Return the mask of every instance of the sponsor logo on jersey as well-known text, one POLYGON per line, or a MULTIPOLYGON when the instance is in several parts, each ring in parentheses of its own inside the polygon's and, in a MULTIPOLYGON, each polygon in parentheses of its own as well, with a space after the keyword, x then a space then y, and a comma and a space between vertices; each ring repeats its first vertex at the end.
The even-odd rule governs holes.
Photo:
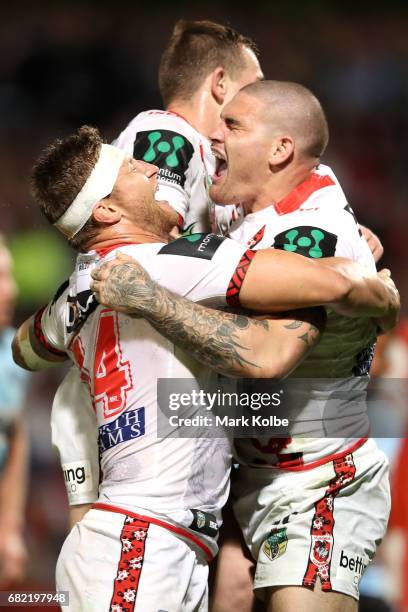
POLYGON ((263 544, 262 549, 266 556, 272 561, 284 554, 287 548, 288 539, 287 536, 287 530, 285 527, 276 531, 272 531, 268 537, 263 544))
POLYGON ((218 248, 225 239, 226 238, 215 234, 198 233, 196 234, 191 234, 181 237, 166 245, 160 250, 158 254, 169 254, 211 260, 218 248))
POLYGON ((149 163, 153 163, 159 167, 159 178, 164 180, 184 187, 186 177, 185 175, 194 152, 193 145, 182 135, 172 131, 166 130, 154 130, 152 131, 142 131, 137 133, 133 153, 134 158, 143 160, 149 163))
POLYGON ((352 584, 357 587, 365 570, 368 565, 368 560, 352 551, 341 550, 339 563, 336 575, 339 580, 349 581, 351 580, 352 584))
POLYGON ((337 243, 337 236, 326 230, 310 226, 298 226, 285 231, 275 236, 274 248, 296 253, 311 258, 320 258, 334 256, 337 243))
POLYGON ((69 498, 73 499, 78 495, 91 491, 93 487, 93 481, 90 463, 89 460, 81 460, 62 464, 62 468, 66 487, 69 498))
POLYGON ((193 530, 206 535, 213 537, 217 536, 218 532, 218 524, 215 515, 201 510, 195 509, 190 509, 194 517, 192 522, 189 527, 193 530))
POLYGON ((190 236, 195 233, 195 228, 197 224, 197 222, 193 222, 183 229, 182 234, 181 232, 181 237, 185 237, 190 236))
POLYGON ((103 425, 99 427, 99 433, 98 442, 100 453, 110 449, 123 442, 141 437, 145 432, 145 408, 143 407, 137 409, 125 411, 117 418, 111 422, 103 425))

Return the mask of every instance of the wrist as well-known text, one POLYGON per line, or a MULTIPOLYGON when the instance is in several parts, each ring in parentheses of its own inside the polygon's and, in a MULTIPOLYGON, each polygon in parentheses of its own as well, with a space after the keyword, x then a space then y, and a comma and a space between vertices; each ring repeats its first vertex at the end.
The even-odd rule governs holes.
POLYGON ((134 284, 128 294, 128 299, 126 311, 130 314, 139 316, 148 319, 150 318, 154 320, 160 311, 161 304, 165 296, 159 295, 159 287, 155 282, 150 279, 144 279, 142 284, 134 284))

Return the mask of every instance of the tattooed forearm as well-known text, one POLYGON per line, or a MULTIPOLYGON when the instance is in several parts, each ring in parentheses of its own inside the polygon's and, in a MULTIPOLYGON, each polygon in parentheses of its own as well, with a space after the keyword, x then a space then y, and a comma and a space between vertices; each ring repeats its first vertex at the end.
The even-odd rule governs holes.
MULTIPOLYGON (((241 314, 234 314, 207 308, 183 298, 156 284, 142 268, 133 262, 129 264, 125 263, 111 267, 103 285, 103 295, 99 297, 103 303, 137 316, 143 316, 159 332, 178 346, 185 349, 202 363, 224 374, 246 376, 252 375, 259 366, 251 357, 251 350, 247 343, 250 335, 256 329, 268 333, 268 321, 251 319, 241 314)), ((103 274, 103 265, 100 272, 103 274)))
POLYGON ((281 318, 271 317, 250 318, 242 314, 209 309, 177 295, 158 285, 138 263, 127 256, 121 255, 113 261, 105 263, 92 272, 93 281, 90 286, 101 304, 137 317, 144 317, 161 334, 196 358, 201 363, 226 375, 253 377, 283 378, 296 367, 319 338, 324 327, 325 309, 314 308, 286 313, 281 318))

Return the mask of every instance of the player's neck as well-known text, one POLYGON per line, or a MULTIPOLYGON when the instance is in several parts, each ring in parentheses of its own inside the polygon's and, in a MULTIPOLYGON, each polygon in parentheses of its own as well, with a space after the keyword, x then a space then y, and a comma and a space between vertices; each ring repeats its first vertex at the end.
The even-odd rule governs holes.
POLYGON ((270 206, 279 202, 289 195, 295 188, 309 177, 313 168, 302 165, 295 167, 289 167, 279 173, 271 175, 269 181, 264 181, 262 189, 252 201, 242 203, 243 208, 246 215, 260 211, 270 206))
POLYGON ((134 230, 126 230, 122 231, 119 229, 114 231, 110 228, 107 230, 102 232, 85 246, 86 251, 105 249, 120 244, 128 244, 163 243, 167 243, 169 239, 167 235, 159 235, 159 233, 151 232, 136 227, 134 230))
POLYGON ((210 92, 205 89, 201 89, 192 96, 190 100, 174 99, 168 106, 168 110, 176 113, 181 116, 194 128, 201 134, 208 138, 217 126, 219 121, 220 108, 214 100, 210 92))

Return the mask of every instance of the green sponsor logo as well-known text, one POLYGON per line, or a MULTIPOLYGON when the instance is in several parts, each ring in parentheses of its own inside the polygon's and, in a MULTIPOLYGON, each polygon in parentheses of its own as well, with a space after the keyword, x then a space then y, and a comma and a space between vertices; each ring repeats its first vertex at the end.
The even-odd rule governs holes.
POLYGON ((319 245, 326 235, 320 229, 314 229, 310 231, 311 237, 303 236, 299 236, 299 230, 293 229, 286 233, 285 236, 289 242, 283 245, 284 250, 295 252, 301 247, 306 248, 311 247, 308 251, 309 256, 313 258, 320 258, 323 256, 323 252, 319 245))
POLYGON ((201 233, 198 233, 194 234, 189 234, 182 237, 192 243, 196 242, 202 239, 205 235, 206 234, 201 233))
POLYGON ((147 137, 150 145, 149 147, 143 156, 143 160, 150 163, 153 163, 160 153, 163 154, 168 154, 165 158, 166 165, 171 168, 175 168, 181 164, 177 154, 179 150, 183 148, 186 142, 184 138, 180 135, 178 135, 171 137, 170 142, 162 138, 162 133, 159 131, 150 132, 147 137))
POLYGON ((197 223, 195 222, 192 223, 184 228, 181 234, 181 237, 186 237, 196 233, 195 232, 194 229, 197 223))
POLYGON ((224 237, 209 233, 197 233, 181 237, 166 245, 159 251, 159 254, 177 255, 211 260, 217 250, 225 239, 224 237))
POLYGON ((308 226, 298 226, 287 230, 275 236, 274 247, 283 250, 296 253, 308 257, 317 259, 320 258, 334 256, 337 242, 337 236, 325 230, 319 228, 308 226))

